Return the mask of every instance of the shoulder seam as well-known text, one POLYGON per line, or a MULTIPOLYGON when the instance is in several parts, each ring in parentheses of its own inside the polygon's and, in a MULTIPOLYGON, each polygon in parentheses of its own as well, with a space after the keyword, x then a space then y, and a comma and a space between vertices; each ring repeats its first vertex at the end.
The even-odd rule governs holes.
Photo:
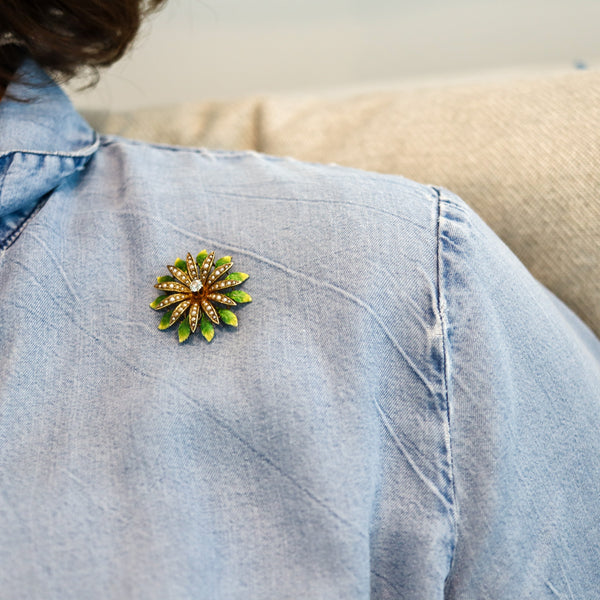
POLYGON ((177 145, 147 141, 125 137, 114 134, 102 134, 100 145, 106 147, 118 144, 133 146, 140 146, 170 152, 174 152, 196 154, 210 160, 242 159, 254 157, 268 162, 291 163, 299 165, 340 170, 346 173, 353 172, 362 176, 375 177, 379 179, 411 181, 399 174, 383 173, 365 168, 330 162, 321 162, 303 159, 289 155, 277 155, 254 149, 232 149, 212 148, 200 146, 193 146, 177 145))
POLYGON ((447 447, 451 487, 452 523, 453 537, 451 549, 451 556, 448 574, 452 571, 454 561, 458 527, 458 522, 454 469, 454 461, 452 447, 452 435, 450 369, 451 364, 450 357, 450 346, 448 332, 449 326, 443 287, 443 264, 441 234, 442 206, 442 195, 440 187, 431 186, 435 193, 437 204, 436 243, 436 260, 437 272, 436 276, 437 310, 440 321, 443 363, 443 371, 442 375, 444 387, 446 418, 446 437, 445 442, 447 447))

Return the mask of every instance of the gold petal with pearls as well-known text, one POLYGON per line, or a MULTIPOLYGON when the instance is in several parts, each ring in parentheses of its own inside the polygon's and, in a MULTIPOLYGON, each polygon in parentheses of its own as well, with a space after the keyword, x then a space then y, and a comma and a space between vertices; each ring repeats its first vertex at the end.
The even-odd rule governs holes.
POLYGON ((177 282, 165 282, 159 283, 154 285, 155 288, 166 291, 175 292, 181 292, 188 293, 190 292, 189 288, 181 283, 177 282))
POLYGON ((198 324, 201 313, 200 304, 195 302, 191 304, 189 312, 189 320, 191 331, 195 332, 198 324))
POLYGON ((217 313, 215 309, 209 301, 204 298, 201 302, 202 308, 207 315, 215 324, 219 324, 219 318, 217 313))
POLYGON ((216 282, 209 288, 209 292, 212 292, 232 287, 238 285, 242 283, 241 281, 231 280, 222 280, 216 282))
POLYGON ((227 272, 232 266, 234 262, 229 262, 218 267, 214 270, 206 282, 206 286, 210 287, 213 283, 227 272))
POLYGON ((208 298, 214 301, 231 306, 235 306, 236 302, 230 298, 224 295, 217 293, 212 293, 207 295, 207 299, 208 298))
POLYGON ((190 283, 191 283, 190 279, 187 274, 180 269, 172 265, 167 265, 168 270, 170 271, 172 275, 182 283, 189 287, 190 283))
POLYGON ((214 257, 214 250, 206 257, 201 266, 200 273, 200 280, 202 283, 204 285, 211 269, 213 263, 214 257))
POLYGON ((197 263, 190 253, 188 251, 186 259, 187 269, 190 280, 198 279, 197 263))
POLYGON ((187 299, 180 303, 175 309, 172 314, 169 322, 169 326, 175 323, 178 319, 188 307, 191 303, 191 300, 187 299))
POLYGON ((183 301, 189 298, 190 294, 173 294, 166 297, 166 298, 156 305, 155 309, 160 309, 173 304, 179 302, 183 301))

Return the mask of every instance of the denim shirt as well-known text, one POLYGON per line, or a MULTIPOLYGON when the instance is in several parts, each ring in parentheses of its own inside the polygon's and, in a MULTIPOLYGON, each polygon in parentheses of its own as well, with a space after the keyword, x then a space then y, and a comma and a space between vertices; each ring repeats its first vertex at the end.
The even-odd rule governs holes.
POLYGON ((435 599, 598 598, 600 575, 600 343, 570 310, 542 286, 470 208, 450 192, 392 176, 259 154, 150 145, 95 133, 39 68, 28 62, 22 71, 45 86, 12 85, 11 93, 31 98, 25 103, 5 98, 0 104, 0 591, 2 600, 29 599, 435 599), (239 326, 217 325, 210 344, 198 330, 180 345, 176 327, 158 330, 161 314, 148 307, 159 293, 153 286, 175 260, 205 250, 232 257, 236 270, 250 275, 241 287, 254 301, 234 307, 239 326))

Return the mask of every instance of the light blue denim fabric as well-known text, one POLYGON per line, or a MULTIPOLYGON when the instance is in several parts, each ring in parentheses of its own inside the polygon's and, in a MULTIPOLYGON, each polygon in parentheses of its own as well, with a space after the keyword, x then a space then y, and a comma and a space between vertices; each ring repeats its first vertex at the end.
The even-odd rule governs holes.
MULTIPOLYGON (((600 593, 600 343, 577 317, 535 280, 485 224, 456 195, 402 178, 257 154, 175 148, 97 136, 76 113, 57 86, 27 91, 35 102, 0 102, 0 593, 1 600, 34 599, 411 599, 599 599, 600 593), (251 275, 243 286, 254 302, 236 307, 239 328, 219 327, 210 345, 198 332, 180 346, 175 329, 159 331, 160 314, 149 308, 156 280, 176 258, 206 249, 234 257, 235 269, 251 275)), ((46 76, 29 62, 25 68, 38 81, 46 76)))

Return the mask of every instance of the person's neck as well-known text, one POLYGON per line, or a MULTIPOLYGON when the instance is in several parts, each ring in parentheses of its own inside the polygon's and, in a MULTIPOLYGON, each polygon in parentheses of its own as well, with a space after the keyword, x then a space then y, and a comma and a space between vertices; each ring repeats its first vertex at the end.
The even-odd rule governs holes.
MULTIPOLYGON (((0 70, 3 76, 2 79, 4 83, 10 85, 14 75, 26 57, 27 55, 25 48, 17 44, 11 44, 0 45, 0 70)), ((6 95, 7 85, 0 84, 0 101, 6 95)))

